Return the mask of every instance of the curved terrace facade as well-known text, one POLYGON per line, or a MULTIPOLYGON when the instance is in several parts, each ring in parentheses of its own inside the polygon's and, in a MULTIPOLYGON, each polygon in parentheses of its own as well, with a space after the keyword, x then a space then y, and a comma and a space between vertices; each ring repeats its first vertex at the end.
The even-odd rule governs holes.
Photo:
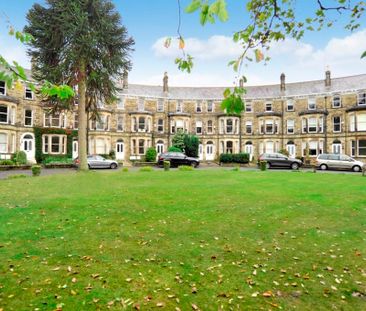
MULTIPOLYGON (((198 136, 200 140, 199 156, 202 161, 214 161, 222 153, 232 153, 247 152, 255 159, 263 152, 276 152, 284 148, 293 156, 307 156, 314 157, 324 152, 344 153, 366 161, 366 74, 332 79, 328 70, 323 80, 285 84, 285 74, 281 75, 279 85, 248 86, 245 98, 246 108, 240 116, 228 116, 220 107, 224 89, 219 87, 169 87, 166 75, 163 80, 163 86, 152 86, 128 84, 127 79, 121 82, 122 91, 117 102, 112 105, 99 104, 100 119, 89 120, 88 144, 89 154, 107 154, 114 150, 117 160, 127 164, 132 160, 142 159, 148 147, 155 147, 159 153, 167 151, 176 132, 181 130, 198 136)), ((24 150, 27 154, 28 160, 33 162, 45 156, 77 156, 77 111, 67 111, 54 115, 48 114, 32 91, 24 85, 8 89, 4 82, 0 81, 0 159, 9 158, 16 150, 24 150)))

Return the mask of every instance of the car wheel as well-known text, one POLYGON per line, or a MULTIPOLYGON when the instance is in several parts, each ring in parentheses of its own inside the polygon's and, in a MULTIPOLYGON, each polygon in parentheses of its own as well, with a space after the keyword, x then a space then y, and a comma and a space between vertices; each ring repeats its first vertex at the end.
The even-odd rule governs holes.
POLYGON ((355 172, 360 172, 361 170, 360 166, 357 165, 355 166, 351 169, 355 172))
POLYGON ((320 167, 321 170, 327 170, 328 168, 326 164, 321 164, 320 167))
POLYGON ((299 164, 295 162, 291 164, 291 169, 294 170, 298 170, 299 168, 299 164))
POLYGON ((266 168, 269 169, 271 168, 271 165, 268 161, 266 164, 266 168))
POLYGON ((116 169, 118 165, 116 163, 112 163, 110 166, 111 169, 116 169))

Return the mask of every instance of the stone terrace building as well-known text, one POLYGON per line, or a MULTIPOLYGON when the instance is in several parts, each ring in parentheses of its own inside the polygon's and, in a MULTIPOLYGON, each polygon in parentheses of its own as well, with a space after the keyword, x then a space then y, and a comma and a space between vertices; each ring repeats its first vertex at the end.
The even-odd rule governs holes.
MULTIPOLYGON (((201 141, 199 152, 200 159, 204 161, 214 161, 222 153, 248 152, 255 160, 262 152, 276 152, 284 148, 293 156, 305 156, 316 157, 319 153, 330 152, 347 154, 362 160, 366 158, 366 74, 332 79, 328 70, 324 80, 311 81, 285 84, 285 74, 282 74, 278 85, 270 85, 247 87, 246 104, 245 111, 239 116, 227 116, 220 108, 224 88, 216 87, 168 87, 168 76, 164 75, 163 86, 128 85, 127 78, 122 82, 123 88, 117 103, 108 106, 100 103, 100 120, 90 120, 88 136, 90 154, 106 154, 113 150, 118 160, 127 164, 131 160, 140 159, 149 147, 154 146, 159 153, 165 152, 171 144, 171 139, 178 130, 198 135, 201 141)), ((51 116, 44 110, 31 90, 24 85, 17 85, 8 90, 4 82, 0 81, 0 159, 9 158, 16 150, 24 150, 27 154, 28 160, 34 162, 37 154, 57 156, 61 155, 77 157, 77 114, 73 111, 68 111, 51 116)))

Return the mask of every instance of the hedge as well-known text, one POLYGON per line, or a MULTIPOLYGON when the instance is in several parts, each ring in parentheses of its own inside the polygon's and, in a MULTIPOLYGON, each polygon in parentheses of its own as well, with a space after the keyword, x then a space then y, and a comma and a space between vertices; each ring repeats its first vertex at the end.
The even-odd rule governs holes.
POLYGON ((233 154, 223 153, 225 154, 220 154, 220 163, 235 163, 244 164, 249 163, 250 156, 249 153, 245 153, 233 154))

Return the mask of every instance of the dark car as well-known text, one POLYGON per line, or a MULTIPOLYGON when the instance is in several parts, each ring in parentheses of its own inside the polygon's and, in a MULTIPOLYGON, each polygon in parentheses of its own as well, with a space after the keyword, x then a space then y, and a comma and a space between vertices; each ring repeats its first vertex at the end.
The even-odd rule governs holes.
POLYGON ((160 154, 158 158, 158 164, 159 166, 163 166, 163 162, 165 161, 169 161, 171 166, 172 167, 176 167, 182 165, 187 165, 195 167, 199 167, 199 160, 196 158, 186 156, 184 153, 178 152, 168 152, 166 153, 160 154))
POLYGON ((299 169, 302 165, 303 164, 301 160, 293 158, 288 157, 285 155, 278 153, 264 153, 259 157, 259 161, 266 161, 267 163, 267 168, 272 168, 276 167, 281 168, 290 168, 294 170, 295 170, 299 169))

